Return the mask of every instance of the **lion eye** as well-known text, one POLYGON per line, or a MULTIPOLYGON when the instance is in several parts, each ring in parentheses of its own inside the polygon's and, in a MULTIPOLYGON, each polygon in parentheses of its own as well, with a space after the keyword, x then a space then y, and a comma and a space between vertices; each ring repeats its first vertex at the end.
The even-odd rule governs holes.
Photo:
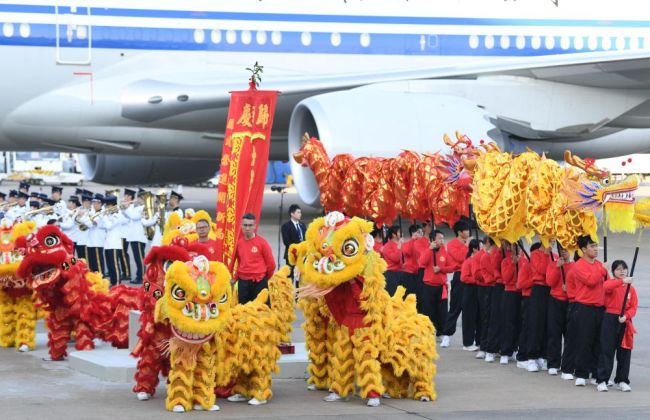
POLYGON ((57 235, 49 235, 47 236, 46 236, 43 242, 48 247, 52 247, 58 245, 60 241, 57 235))
POLYGON ((162 296, 162 291, 160 290, 155 290, 153 293, 154 298, 157 300, 161 298, 162 296))
POLYGON ((172 288, 171 293, 172 297, 176 300, 181 301, 185 300, 186 294, 186 292, 182 288, 175 284, 172 288))
POLYGON ((602 179, 604 180, 602 181, 604 185, 609 185, 610 183, 610 179, 608 178, 604 178, 606 179, 602 179))
POLYGON ((351 257, 357 254, 359 249, 359 245, 356 239, 348 239, 343 243, 341 252, 342 251, 343 255, 347 257, 351 257))
POLYGON ((227 302, 228 298, 227 293, 225 293, 221 298, 219 301, 220 304, 223 304, 227 302))

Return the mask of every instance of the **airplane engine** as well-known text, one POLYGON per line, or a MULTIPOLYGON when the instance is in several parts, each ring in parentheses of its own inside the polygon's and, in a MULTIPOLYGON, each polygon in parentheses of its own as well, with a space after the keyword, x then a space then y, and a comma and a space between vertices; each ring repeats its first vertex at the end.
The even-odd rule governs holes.
POLYGON ((186 159, 171 157, 132 156, 100 154, 80 155, 80 163, 83 172, 87 179, 100 183, 116 185, 128 185, 139 184, 144 185, 174 183, 191 183, 203 181, 213 176, 219 168, 219 159, 186 159))
POLYGON ((356 157, 365 156, 392 157, 406 149, 422 152, 434 152, 448 149, 441 138, 445 132, 453 138, 455 130, 463 132, 476 142, 482 139, 500 141, 494 127, 487 119, 485 111, 465 99, 454 96, 377 90, 372 86, 313 96, 298 103, 292 113, 289 126, 288 145, 292 172, 296 187, 302 200, 310 206, 319 206, 319 188, 311 170, 296 163, 291 157, 300 147, 304 132, 321 140, 330 158, 337 154, 349 153, 356 157))

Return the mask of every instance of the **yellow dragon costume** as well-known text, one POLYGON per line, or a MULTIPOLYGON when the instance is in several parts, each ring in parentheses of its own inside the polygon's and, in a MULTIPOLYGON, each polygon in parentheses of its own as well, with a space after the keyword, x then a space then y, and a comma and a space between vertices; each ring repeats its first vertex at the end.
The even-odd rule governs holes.
POLYGON ((427 401, 436 399, 434 384, 436 351, 434 329, 428 318, 417 314, 414 296, 404 299, 404 291, 401 287, 392 299, 385 290, 384 272, 387 265, 372 248, 371 223, 359 218, 348 219, 338 212, 332 212, 322 218, 315 219, 308 227, 305 242, 290 247, 290 259, 301 273, 300 305, 305 315, 304 327, 310 362, 308 369, 310 389, 329 389, 330 393, 324 400, 335 401, 345 399, 354 392, 356 382, 361 398, 368 398, 368 406, 378 406, 383 393, 395 398, 407 397, 427 401))
POLYGON ((36 227, 35 222, 25 222, 13 225, 4 217, 0 222, 0 347, 14 347, 22 352, 35 349, 36 324, 38 311, 36 307, 36 301, 32 289, 28 287, 27 281, 17 276, 16 272, 23 258, 17 243, 19 238, 23 238, 33 232, 36 227))
POLYGON ((290 332, 293 318, 293 292, 291 283, 288 279, 288 268, 284 268, 269 280, 269 291, 262 292, 256 300, 243 305, 236 304, 232 296, 230 281, 231 275, 222 263, 210 262, 203 256, 199 256, 190 261, 175 261, 165 275, 165 295, 156 303, 155 314, 156 322, 169 324, 172 334, 168 346, 171 367, 168 381, 166 407, 169 411, 182 412, 192 410, 219 410, 219 406, 215 404, 215 389, 229 388, 235 393, 229 400, 236 401, 250 397, 249 405, 265 404, 272 396, 271 385, 271 373, 279 371, 277 362, 280 357, 279 344, 290 332), (270 294, 273 310, 265 304, 270 294))

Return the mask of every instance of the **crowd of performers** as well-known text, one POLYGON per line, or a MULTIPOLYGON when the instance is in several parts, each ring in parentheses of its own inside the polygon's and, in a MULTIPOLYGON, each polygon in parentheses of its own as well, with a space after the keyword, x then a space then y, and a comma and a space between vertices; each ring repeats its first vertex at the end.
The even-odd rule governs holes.
POLYGON ((463 351, 475 352, 475 357, 491 363, 497 360, 503 365, 516 360, 517 367, 532 372, 545 371, 564 380, 575 380, 575 386, 585 386, 589 381, 602 393, 612 386, 624 392, 631 391, 629 376, 631 353, 635 331, 632 321, 636 313, 638 302, 626 262, 619 259, 609 264, 598 261, 598 245, 587 235, 577 240, 575 256, 560 248, 558 254, 552 250, 553 242, 546 248, 537 241, 526 252, 520 243, 511 244, 504 241, 498 246, 490 236, 480 239, 470 237, 470 223, 462 219, 453 226, 454 238, 445 244, 444 234, 430 223, 414 224, 409 227, 410 240, 402 238, 399 226, 391 226, 384 235, 380 229, 373 232, 377 239, 385 236, 385 241, 377 241, 376 248, 387 262, 386 285, 389 293, 393 293, 399 284, 417 296, 418 311, 431 319, 442 348, 449 347, 461 313, 463 351), (615 378, 611 380, 615 357, 617 364, 615 378))

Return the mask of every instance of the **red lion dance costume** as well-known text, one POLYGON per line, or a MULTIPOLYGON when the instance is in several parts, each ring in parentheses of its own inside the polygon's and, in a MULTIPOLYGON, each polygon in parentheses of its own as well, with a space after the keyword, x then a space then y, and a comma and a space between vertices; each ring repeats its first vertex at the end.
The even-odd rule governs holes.
POLYGON ((37 233, 26 238, 25 256, 18 269, 18 275, 27 280, 49 314, 47 318, 49 354, 52 360, 62 360, 67 354, 67 345, 74 332, 75 338, 75 349, 80 350, 89 350, 94 348, 93 338, 100 338, 119 348, 125 348, 128 344, 128 311, 138 307, 137 289, 124 286, 117 286, 108 291, 108 283, 100 274, 90 272, 85 262, 73 257, 73 242, 54 225, 48 225, 41 228, 37 233))

